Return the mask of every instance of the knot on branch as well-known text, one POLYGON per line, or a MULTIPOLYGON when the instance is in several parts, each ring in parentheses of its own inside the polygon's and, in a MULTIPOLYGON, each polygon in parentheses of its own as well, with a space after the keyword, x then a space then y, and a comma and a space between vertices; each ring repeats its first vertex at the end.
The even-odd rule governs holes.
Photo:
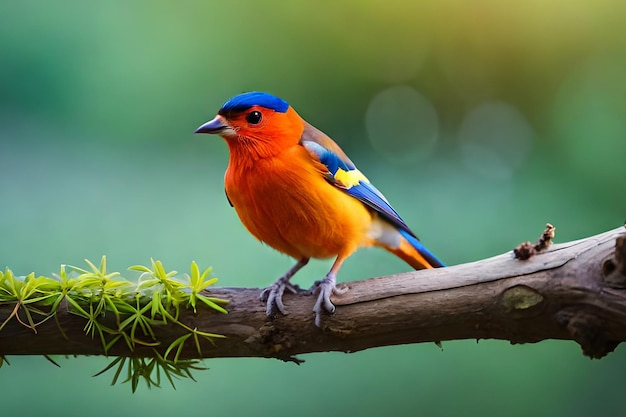
POLYGON ((501 304, 505 307, 507 311, 514 313, 519 313, 526 314, 531 308, 536 306, 543 302, 544 298, 538 291, 525 285, 517 285, 506 289, 502 294, 501 299, 501 304))
POLYGON ((598 359, 603 357, 614 350, 619 345, 619 341, 610 340, 606 337, 605 326, 605 321, 595 314, 587 309, 583 309, 579 306, 565 309, 557 313, 557 321, 560 325, 564 326, 575 341, 581 346, 584 355, 594 359, 598 359))
POLYGON ((609 287, 620 289, 626 288, 626 235, 617 238, 615 248, 614 259, 609 259, 604 262, 602 270, 604 281, 609 287))

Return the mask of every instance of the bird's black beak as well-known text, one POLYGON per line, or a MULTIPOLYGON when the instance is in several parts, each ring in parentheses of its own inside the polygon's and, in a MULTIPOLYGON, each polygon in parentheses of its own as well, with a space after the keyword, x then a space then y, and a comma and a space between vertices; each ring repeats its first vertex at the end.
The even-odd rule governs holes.
POLYGON ((227 130, 232 129, 225 122, 224 118, 220 115, 217 115, 215 118, 205 123, 196 129, 194 133, 218 134, 222 133, 227 130))

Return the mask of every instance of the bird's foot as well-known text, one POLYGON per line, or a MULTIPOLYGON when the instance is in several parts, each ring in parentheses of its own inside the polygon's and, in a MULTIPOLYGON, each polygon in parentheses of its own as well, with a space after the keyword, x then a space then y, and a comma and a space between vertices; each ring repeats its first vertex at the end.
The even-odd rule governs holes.
POLYGON ((330 300, 332 294, 337 291, 335 284, 336 284, 336 278, 335 274, 331 272, 326 275, 322 280, 315 282, 309 291, 312 295, 317 291, 319 292, 318 297, 313 309, 315 313, 315 324, 317 327, 321 327, 322 314, 326 312, 330 314, 334 313, 335 307, 330 300))
POLYGON ((284 276, 280 278, 270 286, 262 290, 260 295, 260 299, 262 302, 266 302, 266 314, 268 317, 272 317, 278 312, 284 315, 287 314, 282 300, 285 290, 291 293, 296 294, 305 292, 309 292, 300 288, 300 287, 289 282, 290 276, 284 276))

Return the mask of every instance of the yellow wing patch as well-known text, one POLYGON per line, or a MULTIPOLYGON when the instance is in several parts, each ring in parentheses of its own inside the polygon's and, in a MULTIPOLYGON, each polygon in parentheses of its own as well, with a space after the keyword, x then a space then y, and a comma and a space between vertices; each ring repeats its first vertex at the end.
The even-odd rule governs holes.
POLYGON ((360 181, 367 183, 370 181, 357 169, 347 171, 339 168, 333 177, 340 185, 346 188, 350 188, 359 184, 360 181))

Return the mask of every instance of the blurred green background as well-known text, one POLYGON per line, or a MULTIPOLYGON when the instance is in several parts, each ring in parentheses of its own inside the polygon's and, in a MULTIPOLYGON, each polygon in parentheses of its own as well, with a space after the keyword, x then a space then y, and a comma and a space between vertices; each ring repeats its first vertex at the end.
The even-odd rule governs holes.
MULTIPOLYGON (((581 238, 619 226, 625 219, 626 129, 626 14, 621 0, 500 2, 495 0, 296 2, 264 1, 105 2, 4 0, 0 4, 0 263, 17 273, 50 274, 62 263, 78 265, 106 254, 114 271, 157 257, 170 269, 186 270, 191 260, 212 267, 224 286, 266 286, 293 264, 291 260, 256 242, 244 229, 224 198, 222 178, 227 162, 227 146, 218 138, 191 134, 230 97, 246 90, 268 91, 287 99, 306 119, 335 138, 435 253, 450 265, 472 261, 508 251, 521 241, 536 238, 548 220, 557 226, 557 242, 581 238)), ((131 394, 129 385, 108 387, 111 375, 90 378, 108 362, 102 358, 60 359, 61 370, 39 357, 10 357, 11 366, 0 369, 2 415, 12 415, 171 415, 380 416, 384 415, 555 416, 617 415, 623 413, 624 348, 597 362, 583 357, 576 343, 552 341, 514 347, 502 341, 446 341, 442 352, 432 344, 380 348, 349 355, 336 353, 305 355, 302 367, 262 358, 207 360, 210 370, 196 374, 198 381, 131 394)), ((409 270, 406 265, 381 250, 362 250, 346 263, 339 280, 351 280, 409 270)), ((315 261, 295 279, 306 286, 327 272, 329 261, 315 261)))

